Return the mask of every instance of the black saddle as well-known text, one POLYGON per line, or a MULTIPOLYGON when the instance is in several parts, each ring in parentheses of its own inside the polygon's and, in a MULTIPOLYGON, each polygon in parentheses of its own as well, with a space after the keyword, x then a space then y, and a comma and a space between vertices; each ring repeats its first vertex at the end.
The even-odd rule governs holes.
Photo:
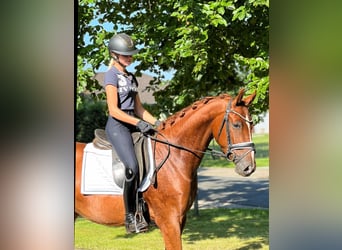
MULTIPOLYGON (((114 180, 117 185, 122 188, 125 177, 125 168, 111 144, 108 140, 105 131, 102 129, 95 129, 94 134, 95 136, 93 140, 93 145, 97 148, 103 150, 112 150, 112 164, 114 180)), ((149 156, 147 141, 147 137, 145 137, 142 133, 138 132, 134 132, 132 135, 135 151, 139 166, 139 186, 145 177, 151 170, 150 168, 154 165, 149 156)))

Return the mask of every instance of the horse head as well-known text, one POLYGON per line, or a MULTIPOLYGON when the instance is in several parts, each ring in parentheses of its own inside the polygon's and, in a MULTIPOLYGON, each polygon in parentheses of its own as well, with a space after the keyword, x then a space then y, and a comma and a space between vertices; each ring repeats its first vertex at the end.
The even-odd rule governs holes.
POLYGON ((255 151, 254 144, 252 141, 252 120, 248 110, 248 108, 256 96, 256 92, 244 98, 245 89, 241 89, 238 94, 234 99, 228 99, 228 103, 226 103, 225 110, 217 117, 213 123, 212 128, 214 138, 221 147, 222 152, 223 152, 228 160, 234 162, 235 166, 235 171, 242 176, 249 176, 254 172, 256 167, 255 160, 255 151))

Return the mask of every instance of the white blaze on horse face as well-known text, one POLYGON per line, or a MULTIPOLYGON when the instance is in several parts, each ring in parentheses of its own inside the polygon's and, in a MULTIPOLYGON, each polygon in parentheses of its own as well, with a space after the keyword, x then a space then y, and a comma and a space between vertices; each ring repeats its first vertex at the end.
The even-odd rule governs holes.
MULTIPOLYGON (((252 142, 252 136, 251 127, 251 123, 247 121, 251 121, 250 120, 247 114, 246 113, 245 120, 248 128, 249 138, 249 142, 252 142)), ((252 150, 251 155, 253 160, 254 160, 255 152, 253 151, 252 150)))
POLYGON ((249 119, 249 118, 247 114, 246 113, 245 120, 248 128, 249 138, 250 141, 248 142, 252 142, 252 141, 251 126, 249 122, 248 123, 249 119))

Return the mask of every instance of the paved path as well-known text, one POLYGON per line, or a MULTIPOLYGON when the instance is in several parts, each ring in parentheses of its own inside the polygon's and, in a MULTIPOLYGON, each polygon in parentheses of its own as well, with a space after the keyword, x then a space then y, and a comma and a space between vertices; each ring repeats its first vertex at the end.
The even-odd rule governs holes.
POLYGON ((234 169, 220 168, 198 168, 198 209, 204 209, 217 207, 228 208, 260 208, 269 209, 269 167, 257 167, 256 171, 249 177, 243 177, 235 173, 234 169))

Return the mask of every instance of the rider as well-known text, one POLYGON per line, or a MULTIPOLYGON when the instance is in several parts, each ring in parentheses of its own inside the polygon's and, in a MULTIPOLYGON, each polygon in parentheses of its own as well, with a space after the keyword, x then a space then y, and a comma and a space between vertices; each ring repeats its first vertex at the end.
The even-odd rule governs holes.
POLYGON ((140 228, 136 228, 135 211, 136 213, 136 198, 139 172, 138 163, 134 149, 133 141, 131 136, 132 132, 139 131, 143 133, 154 133, 152 124, 158 126, 160 122, 155 118, 143 107, 138 94, 138 83, 134 75, 126 70, 126 67, 130 65, 133 61, 132 56, 138 52, 131 37, 123 32, 112 37, 109 42, 108 47, 111 58, 107 72, 105 73, 104 82, 105 89, 109 114, 105 130, 108 138, 125 167, 125 179, 123 189, 123 197, 125 209, 125 221, 127 233, 147 230, 147 225, 140 225, 140 228))

